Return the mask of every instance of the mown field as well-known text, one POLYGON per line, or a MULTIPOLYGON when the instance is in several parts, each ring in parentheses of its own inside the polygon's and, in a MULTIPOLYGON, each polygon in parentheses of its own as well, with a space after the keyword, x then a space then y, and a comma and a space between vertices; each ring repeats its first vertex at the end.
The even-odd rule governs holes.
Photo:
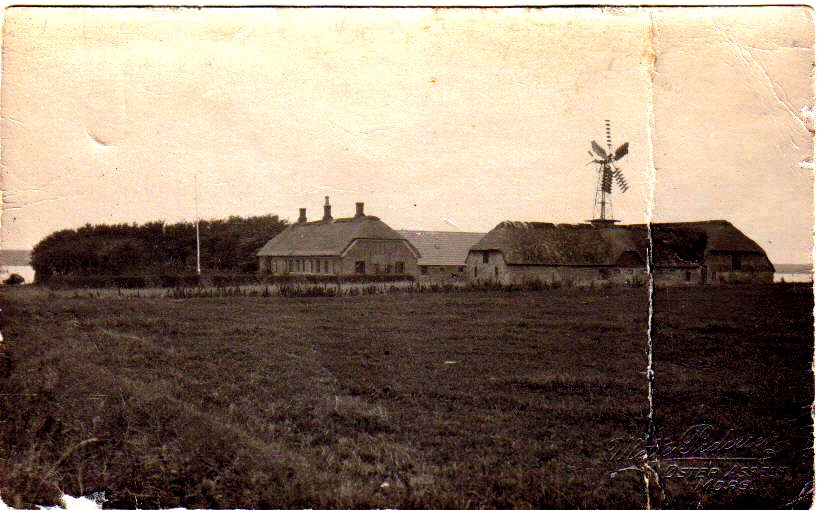
MULTIPOLYGON (((196 298, 78 296, 23 288, 4 291, 3 341, 0 356, 0 498, 15 507, 55 503, 60 492, 76 495, 105 491, 106 507, 471 508, 646 508, 642 474, 629 468, 630 456, 621 449, 643 438, 647 425, 646 365, 647 289, 551 289, 543 291, 431 293, 302 298, 264 297, 196 298)), ((794 501, 812 477, 812 296, 810 287, 773 285, 658 290, 654 306, 656 373, 655 414, 659 437, 678 438, 690 425, 707 424, 722 437, 743 434, 766 438, 772 445, 763 464, 782 467, 773 476, 749 475, 750 485, 742 490, 697 486, 661 470, 666 505, 671 508, 772 508, 794 501)))

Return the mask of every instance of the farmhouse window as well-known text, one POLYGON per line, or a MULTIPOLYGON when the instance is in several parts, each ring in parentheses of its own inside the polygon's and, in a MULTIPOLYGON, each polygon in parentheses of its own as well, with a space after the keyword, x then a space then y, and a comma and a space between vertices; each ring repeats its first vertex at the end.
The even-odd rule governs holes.
POLYGON ((325 260, 324 263, 324 273, 329 273, 329 261, 325 260))
POLYGON ((356 261, 355 264, 355 273, 360 274, 364 274, 365 272, 365 262, 363 261, 356 261))
POLYGON ((477 278, 477 267, 474 267, 474 277, 477 278))
POLYGON ((399 261, 395 263, 395 272, 399 274, 405 273, 404 272, 404 265, 403 261, 399 261))
POLYGON ((691 273, 690 271, 686 271, 685 274, 685 280, 686 282, 690 282, 691 280, 691 273))
POLYGON ((482 252, 483 259, 483 263, 485 263, 485 264, 489 262, 489 252, 487 251, 483 251, 485 252, 482 252))

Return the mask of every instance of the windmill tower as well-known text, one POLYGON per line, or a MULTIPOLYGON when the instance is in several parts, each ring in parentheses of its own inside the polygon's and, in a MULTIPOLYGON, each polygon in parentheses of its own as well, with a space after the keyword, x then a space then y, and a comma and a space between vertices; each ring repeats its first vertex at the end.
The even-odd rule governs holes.
POLYGON ((613 179, 623 194, 628 188, 628 184, 620 169, 615 166, 615 162, 627 155, 628 151, 628 142, 621 145, 613 153, 610 122, 607 118, 605 122, 606 132, 606 150, 594 140, 590 143, 594 152, 588 151, 597 167, 598 175, 595 199, 595 209, 597 217, 589 221, 597 226, 605 226, 614 224, 618 220, 612 219, 612 205, 611 198, 613 179))

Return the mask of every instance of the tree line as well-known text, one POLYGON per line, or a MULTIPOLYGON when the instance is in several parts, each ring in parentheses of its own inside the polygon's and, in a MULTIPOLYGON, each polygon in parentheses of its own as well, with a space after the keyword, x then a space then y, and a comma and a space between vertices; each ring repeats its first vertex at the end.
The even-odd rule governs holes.
MULTIPOLYGON (((86 225, 77 229, 67 229, 54 232, 39 242, 31 251, 31 264, 35 271, 37 281, 44 281, 54 276, 142 275, 157 274, 193 274, 196 267, 196 231, 194 222, 168 224, 159 221, 143 224, 86 225)), ((288 224, 274 214, 244 218, 235 216, 219 220, 205 220, 200 222, 201 267, 205 271, 232 272, 254 272, 257 267, 256 253, 265 243, 284 229, 288 224)))

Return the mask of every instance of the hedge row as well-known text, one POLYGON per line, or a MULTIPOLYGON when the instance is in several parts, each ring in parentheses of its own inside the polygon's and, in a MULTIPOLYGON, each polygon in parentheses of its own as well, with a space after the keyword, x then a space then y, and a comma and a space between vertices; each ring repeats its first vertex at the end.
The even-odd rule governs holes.
POLYGON ((329 283, 357 283, 413 281, 413 275, 346 275, 342 276, 326 275, 265 275, 236 273, 238 274, 182 275, 127 275, 111 276, 107 275, 91 276, 69 276, 55 275, 37 282, 47 287, 56 289, 75 288, 129 288, 127 289, 158 287, 166 288, 183 287, 208 286, 224 287, 246 285, 304 283, 324 284, 329 283))
POLYGON ((130 288, 166 287, 199 286, 202 279, 197 275, 143 275, 129 276, 125 275, 115 276, 111 275, 89 276, 68 276, 55 275, 37 282, 50 288, 105 288, 109 287, 130 288))

